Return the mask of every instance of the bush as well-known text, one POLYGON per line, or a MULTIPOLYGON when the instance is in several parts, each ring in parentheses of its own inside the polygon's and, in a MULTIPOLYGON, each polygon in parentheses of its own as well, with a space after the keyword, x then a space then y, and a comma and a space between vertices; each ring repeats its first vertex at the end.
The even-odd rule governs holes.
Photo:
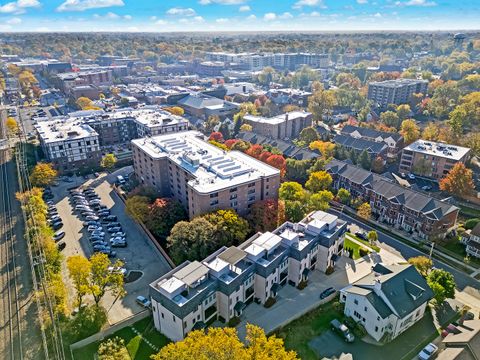
POLYGON ((299 283, 297 287, 297 289, 302 290, 308 285, 308 282, 306 281, 303 281, 299 282, 299 283))
POLYGON ((369 250, 363 248, 359 248, 359 253, 360 257, 363 257, 369 254, 369 250))
POLYGON ((329 266, 329 268, 328 266, 325 272, 326 275, 330 275, 331 274, 334 272, 334 268, 333 266, 329 266))
POLYGON ((341 301, 336 301, 334 302, 333 302, 332 306, 335 311, 343 313, 344 311, 345 304, 340 302, 341 301))
POLYGON ((265 302, 264 306, 265 308, 269 308, 275 304, 276 303, 276 299, 272 297, 269 297, 265 302))
POLYGON ((466 230, 472 229, 480 222, 480 218, 471 218, 473 219, 469 219, 465 222, 464 226, 466 230))
POLYGON ((236 317, 231 318, 228 323, 229 328, 230 327, 234 327, 237 326, 240 322, 241 321, 239 317, 238 316, 234 316, 236 317))

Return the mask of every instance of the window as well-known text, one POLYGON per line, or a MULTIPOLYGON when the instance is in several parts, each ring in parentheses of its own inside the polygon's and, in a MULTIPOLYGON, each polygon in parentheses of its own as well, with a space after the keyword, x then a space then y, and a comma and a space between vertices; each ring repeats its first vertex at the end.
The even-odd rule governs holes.
POLYGON ((163 320, 164 318, 164 313, 161 313, 161 316, 163 320))
POLYGON ((368 310, 368 309, 365 305, 364 310, 366 313, 368 310))
POLYGON ((237 187, 233 188, 232 188, 228 191, 233 192, 237 191, 237 187))
POLYGON ((238 195, 236 194, 231 194, 230 196, 230 200, 232 200, 236 199, 238 195))
POLYGON ((356 298, 354 301, 355 306, 356 305, 358 305, 358 301, 356 298))
POLYGON ((213 198, 218 197, 218 192, 210 194, 210 198, 213 198))
POLYGON ((177 321, 176 320, 175 315, 173 315, 173 322, 177 321))
POLYGON ((375 332, 378 332, 378 326, 375 326, 375 332))

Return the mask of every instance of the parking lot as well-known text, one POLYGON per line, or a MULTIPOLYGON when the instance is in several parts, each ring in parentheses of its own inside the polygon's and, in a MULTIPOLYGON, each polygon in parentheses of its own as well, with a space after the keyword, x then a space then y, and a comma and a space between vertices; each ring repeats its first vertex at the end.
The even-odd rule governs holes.
MULTIPOLYGON (((138 280, 125 284, 127 296, 122 299, 115 300, 111 294, 107 294, 102 301, 103 305, 108 311, 110 324, 120 321, 142 310, 141 306, 137 304, 135 300, 138 295, 148 295, 148 284, 165 273, 170 269, 168 263, 137 224, 126 215, 123 203, 114 191, 109 180, 115 177, 102 174, 97 178, 91 179, 75 178, 73 182, 59 181, 59 185, 52 188, 54 195, 53 201, 64 224, 61 230, 65 232, 65 237, 61 240, 66 246, 62 252, 65 258, 78 254, 88 257, 93 254, 93 247, 89 239, 89 234, 83 224, 85 220, 78 211, 73 210, 75 206, 68 193, 68 189, 77 186, 91 186, 99 197, 101 204, 110 210, 111 214, 117 216, 128 245, 124 248, 111 248, 117 253, 111 260, 120 259, 124 261, 127 272, 134 270, 142 271, 142 275, 138 280)), ((74 290, 71 283, 66 282, 70 294, 69 298, 73 300, 74 290)), ((69 276, 64 261, 63 272, 66 280, 69 276)), ((102 224, 103 230, 106 233, 106 224, 102 224)), ((105 239, 108 243, 109 236, 106 234, 105 239)))

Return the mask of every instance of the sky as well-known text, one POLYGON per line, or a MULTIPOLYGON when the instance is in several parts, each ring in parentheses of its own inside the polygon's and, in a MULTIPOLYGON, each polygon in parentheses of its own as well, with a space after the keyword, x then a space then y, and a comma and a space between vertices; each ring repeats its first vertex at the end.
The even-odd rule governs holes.
POLYGON ((15 0, 0 0, 0 32, 31 31, 60 31, 64 32, 75 31, 168 32, 189 31, 344 31, 367 30, 459 30, 480 29, 480 0, 15 0))

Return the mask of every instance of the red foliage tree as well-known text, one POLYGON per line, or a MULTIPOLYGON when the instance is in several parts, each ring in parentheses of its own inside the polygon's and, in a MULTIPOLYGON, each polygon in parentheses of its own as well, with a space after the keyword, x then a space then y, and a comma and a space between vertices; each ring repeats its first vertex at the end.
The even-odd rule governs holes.
POLYGON ((263 147, 261 145, 255 144, 248 149, 247 148, 246 154, 253 157, 257 159, 259 159, 263 151, 263 147))
POLYGON ((281 155, 271 155, 271 156, 267 158, 266 163, 280 170, 281 171, 281 175, 282 177, 285 173, 286 166, 286 162, 285 158, 281 155))
POLYGON ((148 218, 145 222, 145 224, 152 233, 159 238, 166 238, 173 227, 177 222, 186 219, 186 214, 184 208, 176 200, 169 198, 158 198, 150 205, 148 218))
POLYGON ((226 146, 230 149, 232 148, 234 144, 238 142, 238 140, 236 139, 229 139, 225 141, 224 144, 226 146))
POLYGON ((265 151, 260 155, 259 160, 263 162, 267 162, 267 160, 270 156, 274 155, 272 153, 268 151, 265 151))
POLYGON ((272 231, 280 225, 285 222, 285 209, 284 202, 281 200, 268 199, 266 200, 258 201, 253 204, 251 208, 250 214, 248 220, 251 226, 256 232, 260 231, 263 232, 268 231, 272 231))
POLYGON ((212 140, 218 142, 223 143, 224 139, 222 133, 218 132, 212 132, 210 135, 209 140, 212 140))

